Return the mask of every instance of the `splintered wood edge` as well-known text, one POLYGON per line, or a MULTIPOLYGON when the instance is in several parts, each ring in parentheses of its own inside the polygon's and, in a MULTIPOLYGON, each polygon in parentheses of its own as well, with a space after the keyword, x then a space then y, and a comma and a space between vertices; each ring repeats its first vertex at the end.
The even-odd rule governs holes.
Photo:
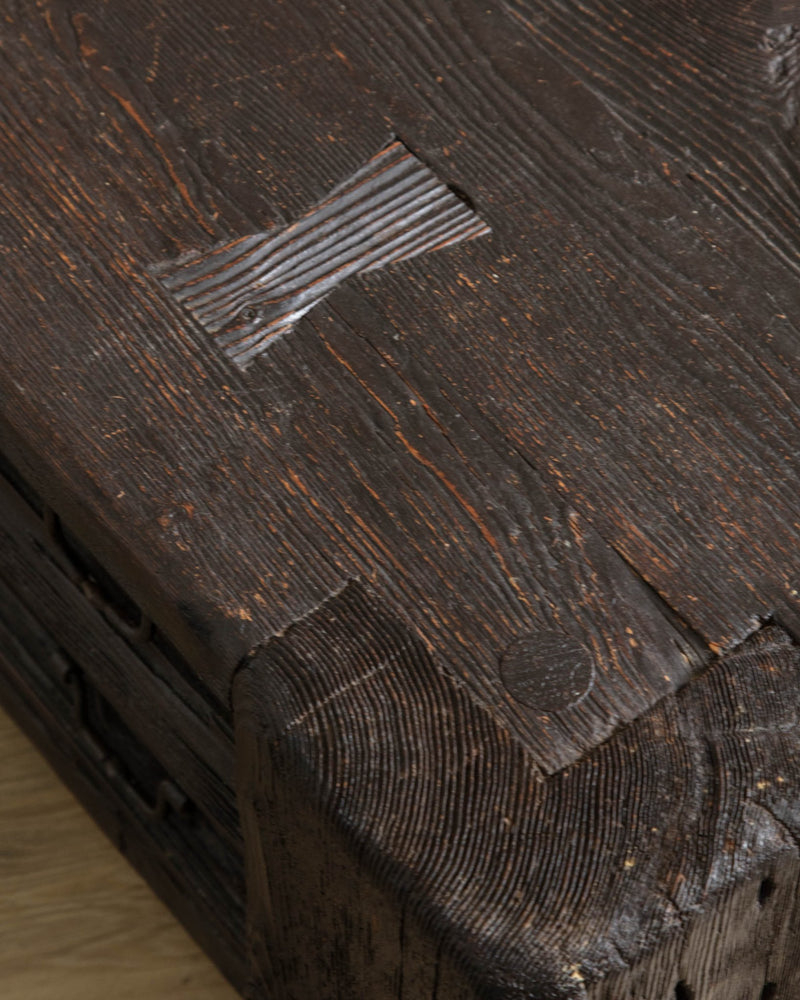
MULTIPOLYGON (((287 814, 280 801, 286 789, 314 804, 349 845, 354 867, 362 866, 447 947, 483 996, 577 998, 603 978, 632 967, 736 885, 762 874, 781 857, 797 855, 800 803, 793 760, 798 744, 796 694, 800 672, 800 651, 783 630, 772 624, 574 764, 543 780, 523 747, 432 661, 416 635, 358 583, 351 584, 312 615, 266 645, 237 676, 235 688, 237 735, 261 758, 242 769, 250 776, 240 792, 245 828, 251 830, 247 856, 282 907, 301 905, 302 891, 263 843, 253 845, 253 836, 285 845, 295 876, 307 860, 291 856, 291 830, 268 830, 272 818, 287 814)), ((293 976, 292 940, 282 940, 279 922, 261 932, 283 987, 293 976)))
POLYGON ((246 236, 170 266, 159 274, 162 284, 214 339, 228 357, 240 366, 246 366, 276 339, 290 331, 299 320, 347 278, 489 233, 489 229, 462 198, 438 179, 401 141, 395 139, 299 220, 275 233, 246 236))

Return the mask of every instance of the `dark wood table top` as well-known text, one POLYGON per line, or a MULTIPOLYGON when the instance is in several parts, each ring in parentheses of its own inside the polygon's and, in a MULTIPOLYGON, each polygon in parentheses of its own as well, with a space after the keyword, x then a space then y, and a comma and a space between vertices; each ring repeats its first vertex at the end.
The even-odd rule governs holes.
POLYGON ((523 744, 544 773, 571 763, 770 620, 797 627, 800 572, 798 188, 798 40, 792 3, 560 0, 251 3, 43 2, 9 6, 2 27, 0 146, 3 182, 0 373, 3 448, 188 656, 209 688, 224 700, 242 657, 358 580, 414 629, 429 654, 523 744), (294 284, 251 282, 236 300, 236 269, 251 251, 284 263, 294 284), (218 325, 169 274, 232 292, 218 325), (252 356, 230 357, 231 323, 262 338, 252 356), (364 183, 362 207, 325 243, 325 221, 340 224, 350 189, 364 183), (410 178, 412 198, 395 175, 387 196, 374 164, 410 178), (415 213, 430 195, 440 212, 426 230, 415 213), (353 264, 348 237, 373 254, 353 264))

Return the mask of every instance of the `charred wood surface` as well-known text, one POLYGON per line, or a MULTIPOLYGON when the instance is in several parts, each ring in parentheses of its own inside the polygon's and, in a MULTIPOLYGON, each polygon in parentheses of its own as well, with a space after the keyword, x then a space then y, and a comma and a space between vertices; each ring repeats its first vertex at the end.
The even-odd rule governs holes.
POLYGON ((753 998, 767 981, 776 983, 776 996, 793 997, 800 986, 796 945, 787 929, 795 923, 800 800, 797 790, 799 649, 782 629, 770 625, 576 763, 541 781, 522 745, 433 662, 416 636, 354 583, 346 590, 264 649, 236 679, 243 819, 250 843, 248 880, 261 891, 251 897, 251 925, 260 929, 254 953, 267 995, 310 999, 318 995, 405 997, 397 984, 416 959, 382 945, 396 937, 384 917, 373 924, 370 890, 389 892, 396 901, 394 930, 402 937, 406 917, 465 975, 477 998, 533 998, 753 998), (337 885, 344 854, 358 877, 343 893, 320 887, 337 885))
POLYGON ((155 755, 176 764, 230 846, 241 844, 231 805, 235 730, 257 977, 305 984, 285 930, 320 948, 298 924, 323 873, 338 886, 308 926, 333 927, 342 952, 329 969, 310 957, 309 984, 331 974, 345 997, 373 958, 365 995, 496 996, 613 996, 613 991, 715 1000, 728 975, 741 994, 792 995, 797 764, 792 750, 800 610, 800 284, 798 136, 800 5, 790 0, 502 0, 364 0, 294 3, 10 0, 0 28, 0 453, 38 506, 79 581, 53 584, 23 524, 0 523, 2 576, 29 609, 46 593, 40 618, 71 650, 106 638, 114 609, 99 583, 137 616, 106 648, 82 653, 87 671, 155 755), (294 872, 290 829, 308 866, 294 898, 264 844, 294 872), (157 690, 153 670, 173 693, 151 714, 129 692, 157 690), (764 877, 775 879, 774 905, 748 910, 764 877), (391 931, 378 947, 368 915, 374 905, 391 931), (276 926, 266 880, 268 868, 287 925, 276 926))

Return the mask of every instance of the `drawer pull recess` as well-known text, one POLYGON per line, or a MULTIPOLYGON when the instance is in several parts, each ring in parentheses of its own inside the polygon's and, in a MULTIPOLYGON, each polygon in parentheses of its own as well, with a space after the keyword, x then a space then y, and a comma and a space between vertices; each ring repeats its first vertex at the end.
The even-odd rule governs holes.
POLYGON ((112 626, 127 639, 137 642, 145 642, 150 639, 152 632, 152 622, 139 609, 137 622, 132 623, 128 621, 90 574, 80 564, 69 548, 65 541, 59 518, 51 508, 45 507, 43 517, 47 538, 60 559, 69 578, 82 592, 91 605, 103 614, 112 626))
POLYGON ((114 751, 107 747, 102 738, 94 729, 89 717, 87 684, 83 671, 59 651, 53 654, 52 660, 60 680, 70 692, 73 719, 80 739, 109 781, 116 785, 127 799, 132 801, 135 806, 149 821, 162 821, 170 811, 179 816, 186 816, 190 807, 189 800, 173 781, 163 777, 157 784, 153 801, 149 801, 127 777, 126 768, 114 751))

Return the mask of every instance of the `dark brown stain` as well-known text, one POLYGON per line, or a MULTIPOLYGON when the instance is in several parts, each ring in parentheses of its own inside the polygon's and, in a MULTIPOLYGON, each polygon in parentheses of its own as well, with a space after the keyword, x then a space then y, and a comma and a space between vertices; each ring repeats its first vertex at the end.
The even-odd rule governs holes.
MULTIPOLYGON (((506 0, 386 0, 291 3, 43 1, 5 5, 0 52, 0 169, 2 173, 0 446, 63 525, 64 541, 103 588, 77 588, 28 537, 30 527, 2 513, 0 555, 0 695, 52 731, 53 756, 67 757, 39 633, 26 622, 32 611, 242 859, 232 788, 238 786, 251 872, 249 933, 231 923, 192 841, 148 843, 167 887, 175 864, 188 876, 169 892, 203 903, 196 919, 231 957, 253 943, 253 982, 269 967, 275 927, 296 947, 285 959, 303 997, 371 997, 504 1000, 535 978, 538 996, 671 996, 681 979, 701 999, 716 968, 750 999, 775 982, 781 998, 800 996, 797 920, 798 655, 784 631, 800 636, 800 469, 798 168, 796 146, 797 3, 781 0, 506 0), (492 236, 343 281, 247 372, 230 363, 203 326, 151 276, 154 261, 174 273, 195 252, 246 233, 277 239, 365 167, 391 135, 401 136, 464 212, 491 222, 492 236), (595 681, 578 701, 545 714, 508 693, 498 659, 521 636, 566 635, 590 651, 595 681), (224 714, 236 684, 235 741, 224 714)), ((242 304, 244 322, 274 322, 272 291, 242 304)), ((538 673, 524 657, 515 680, 524 689, 538 673)), ((129 826, 113 835, 132 849, 142 838, 129 826)))

